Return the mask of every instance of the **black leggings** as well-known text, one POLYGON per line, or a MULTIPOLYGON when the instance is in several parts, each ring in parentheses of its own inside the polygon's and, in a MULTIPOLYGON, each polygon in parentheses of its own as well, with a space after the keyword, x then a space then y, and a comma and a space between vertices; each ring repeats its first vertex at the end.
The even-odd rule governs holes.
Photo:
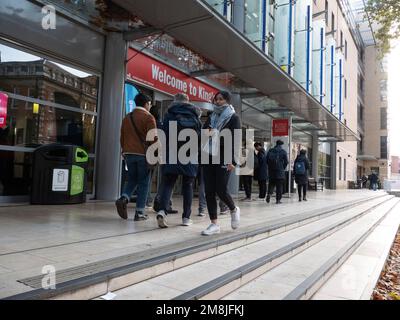
POLYGON ((266 180, 258 180, 259 190, 259 198, 263 198, 263 200, 266 196, 267 190, 267 185, 266 180))
POLYGON ((298 184, 298 191, 299 199, 301 199, 302 197, 302 189, 303 191, 303 198, 307 198, 306 197, 307 191, 307 184, 298 184))
POLYGON ((217 220, 217 215, 218 207, 216 197, 218 194, 219 199, 223 201, 228 207, 232 212, 236 207, 234 202, 227 190, 228 183, 230 175, 229 171, 221 165, 216 165, 212 164, 210 165, 204 165, 204 173, 205 191, 208 211, 211 220, 217 220))

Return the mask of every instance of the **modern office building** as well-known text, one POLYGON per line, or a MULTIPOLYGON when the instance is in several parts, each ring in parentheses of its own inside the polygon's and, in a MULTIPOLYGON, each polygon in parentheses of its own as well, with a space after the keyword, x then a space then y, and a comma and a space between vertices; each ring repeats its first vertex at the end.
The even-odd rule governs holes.
POLYGON ((360 111, 360 122, 365 129, 362 137, 358 159, 359 159, 362 172, 360 173, 369 175, 373 171, 379 174, 381 180, 389 178, 391 170, 389 135, 388 108, 388 96, 387 91, 388 81, 387 58, 380 58, 379 51, 373 46, 365 48, 365 65, 369 66, 365 70, 365 79, 360 85, 360 89, 364 96, 364 106, 360 111))
POLYGON ((237 0, 233 1, 213 0, 147 0, 77 1, 3 0, 0 4, 0 56, 0 92, 7 97, 8 114, 6 124, 0 127, 0 162, 8 171, 7 179, 0 178, 0 202, 24 201, 29 193, 30 179, 29 169, 20 171, 25 165, 28 169, 34 146, 26 142, 38 144, 66 141, 65 134, 59 133, 79 118, 82 147, 89 148, 92 172, 90 194, 97 199, 112 200, 118 196, 121 184, 123 168, 119 151, 119 128, 124 115, 133 107, 132 98, 136 92, 142 91, 152 96, 155 107, 153 113, 161 119, 174 94, 180 91, 188 93, 192 101, 205 110, 210 110, 212 95, 218 90, 224 89, 233 92, 235 109, 242 119, 243 129, 255 129, 255 140, 271 145, 271 119, 290 118, 292 125, 292 146, 290 153, 292 162, 301 147, 308 150, 312 166, 312 175, 323 182, 326 188, 346 188, 349 181, 355 181, 361 164, 357 159, 357 147, 361 134, 358 122, 359 98, 359 57, 366 43, 354 21, 355 8, 349 4, 350 0, 237 0), (7 192, 10 179, 19 179, 22 171, 26 187, 11 193, 7 192), (18 139, 18 134, 26 137, 29 130, 36 133, 35 139, 18 139), (34 104, 39 105, 39 115, 35 114, 34 104), (50 94, 44 94, 48 85, 52 88, 50 94), (23 107, 14 110, 16 101, 23 107), (42 68, 29 73, 33 66, 42 68), (36 118, 30 126, 28 119, 36 118), (63 112, 69 115, 61 119, 63 112))

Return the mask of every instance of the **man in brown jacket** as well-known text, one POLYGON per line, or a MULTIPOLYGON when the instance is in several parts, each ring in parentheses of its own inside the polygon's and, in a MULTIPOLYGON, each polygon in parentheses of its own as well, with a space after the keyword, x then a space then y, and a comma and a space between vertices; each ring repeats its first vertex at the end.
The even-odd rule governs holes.
POLYGON ((147 133, 151 130, 156 128, 156 123, 155 118, 151 115, 149 111, 151 107, 151 98, 143 94, 139 93, 135 98, 136 106, 133 111, 126 116, 122 123, 120 141, 123 155, 128 168, 128 180, 123 189, 121 197, 116 201, 116 205, 119 216, 123 219, 128 219, 127 206, 133 192, 137 186, 137 196, 135 217, 134 220, 137 221, 147 220, 148 216, 145 213, 145 208, 150 180, 150 171, 147 165, 146 158, 146 151, 148 144, 146 140, 147 133))

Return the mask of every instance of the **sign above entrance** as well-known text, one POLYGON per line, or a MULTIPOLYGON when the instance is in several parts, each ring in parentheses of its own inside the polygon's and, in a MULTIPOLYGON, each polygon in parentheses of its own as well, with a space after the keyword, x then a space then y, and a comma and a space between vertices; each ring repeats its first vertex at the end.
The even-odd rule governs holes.
POLYGON ((273 119, 272 122, 272 136, 275 137, 282 137, 289 136, 289 119, 273 119))
POLYGON ((7 112, 8 100, 8 96, 5 94, 0 92, 0 128, 2 129, 6 127, 7 112))
POLYGON ((218 89, 214 88, 175 69, 150 57, 131 48, 129 50, 128 59, 132 58, 127 65, 127 80, 137 81, 143 84, 171 95, 178 93, 186 93, 189 97, 191 101, 211 102, 218 89))

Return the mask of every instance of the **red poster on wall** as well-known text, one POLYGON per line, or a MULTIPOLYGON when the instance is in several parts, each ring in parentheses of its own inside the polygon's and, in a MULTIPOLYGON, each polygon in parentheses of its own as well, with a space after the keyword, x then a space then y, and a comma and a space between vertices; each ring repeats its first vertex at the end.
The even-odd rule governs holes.
POLYGON ((5 94, 0 92, 0 128, 5 128, 6 126, 7 114, 8 96, 5 94))
POLYGON ((273 120, 272 121, 272 136, 275 137, 282 137, 289 136, 289 119, 275 119, 273 120))
POLYGON ((128 59, 132 59, 127 64, 127 79, 130 80, 136 81, 160 91, 173 95, 177 93, 186 93, 189 97, 191 101, 211 102, 214 96, 219 90, 189 76, 186 74, 173 68, 150 57, 131 48, 129 48, 128 59))

